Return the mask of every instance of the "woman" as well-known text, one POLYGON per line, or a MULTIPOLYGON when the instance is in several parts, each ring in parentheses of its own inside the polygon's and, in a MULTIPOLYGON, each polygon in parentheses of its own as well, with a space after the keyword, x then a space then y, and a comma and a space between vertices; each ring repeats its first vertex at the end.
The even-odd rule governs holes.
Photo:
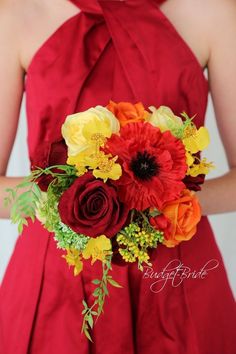
MULTIPOLYGON (((142 101, 145 106, 166 104, 176 112, 186 111, 191 115, 197 114, 197 124, 202 126, 207 102, 208 84, 201 71, 207 66, 209 74, 209 83, 218 123, 230 166, 230 172, 219 178, 207 181, 199 195, 204 215, 236 210, 236 146, 234 142, 236 88, 234 82, 236 74, 236 49, 233 45, 236 34, 236 5, 234 0, 216 1, 173 0, 161 1, 154 0, 98 1, 79 0, 50 2, 46 1, 2 0, 0 7, 0 46, 1 52, 0 67, 2 87, 0 93, 0 127, 3 132, 0 159, 1 187, 0 194, 3 200, 5 188, 16 185, 20 179, 4 177, 16 129, 23 88, 26 92, 29 135, 28 141, 31 163, 39 157, 46 162, 53 142, 60 139, 60 127, 66 115, 99 104, 105 105, 110 98, 116 101, 142 101), (24 78, 27 72, 25 87, 24 78)), ((89 301, 92 291, 90 268, 84 270, 81 277, 74 278, 63 262, 53 240, 39 223, 31 224, 19 239, 4 279, 0 294, 0 348, 4 354, 69 353, 139 353, 143 354, 170 353, 233 354, 236 350, 234 337, 235 319, 235 304, 227 280, 222 260, 207 219, 203 217, 198 229, 198 233, 192 240, 172 249, 160 247, 153 254, 153 269, 160 272, 172 259, 177 259, 190 268, 199 270, 211 259, 217 259, 220 265, 204 279, 194 279, 182 282, 178 287, 166 286, 160 293, 151 291, 152 283, 151 279, 143 279, 136 266, 122 267, 114 265, 113 272, 124 288, 119 292, 111 290, 105 313, 95 326, 92 344, 80 335, 81 321, 81 301, 85 296, 89 301)), ((1 208, 1 217, 9 217, 9 211, 1 208)), ((92 272, 97 271, 95 264, 92 272)))

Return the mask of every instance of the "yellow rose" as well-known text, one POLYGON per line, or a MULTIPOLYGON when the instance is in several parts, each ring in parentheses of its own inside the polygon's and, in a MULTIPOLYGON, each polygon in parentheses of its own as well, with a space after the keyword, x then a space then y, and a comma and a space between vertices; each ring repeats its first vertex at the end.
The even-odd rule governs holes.
POLYGON ((66 120, 62 127, 62 135, 65 140, 68 147, 68 156, 74 156, 91 148, 95 143, 94 137, 97 133, 100 137, 100 142, 104 141, 105 138, 109 138, 113 133, 118 133, 120 128, 119 122, 115 116, 107 109, 101 106, 96 106, 95 108, 91 108, 86 111, 67 116, 66 120))
POLYGON ((165 106, 160 106, 158 109, 153 106, 150 106, 149 109, 152 113, 148 118, 147 121, 156 127, 159 127, 162 133, 163 132, 168 130, 172 131, 178 129, 183 123, 181 118, 175 115, 174 114, 173 112, 169 107, 165 106))

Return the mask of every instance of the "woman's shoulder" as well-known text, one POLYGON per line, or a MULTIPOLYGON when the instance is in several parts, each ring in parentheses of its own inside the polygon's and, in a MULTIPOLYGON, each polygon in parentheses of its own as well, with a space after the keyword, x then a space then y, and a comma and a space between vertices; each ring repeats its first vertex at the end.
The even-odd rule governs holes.
POLYGON ((174 25, 177 30, 190 46, 203 67, 207 64, 211 54, 212 48, 217 42, 227 34, 227 31, 232 31, 232 28, 236 26, 236 0, 166 0, 161 4, 161 9, 174 25))
POLYGON ((190 23, 194 26, 194 31, 198 26, 198 31, 206 34, 206 30, 214 33, 218 31, 222 31, 222 25, 227 25, 236 15, 236 0, 171 0, 165 0, 161 6, 164 10, 168 12, 173 18, 176 17, 176 21, 179 21, 187 24, 191 31, 190 23))
POLYGON ((21 20, 21 13, 19 4, 25 2, 22 0, 0 0, 0 44, 1 52, 4 53, 4 49, 10 50, 12 48, 15 52, 19 38, 19 27, 21 20))
POLYGON ((33 0, 0 0, 0 16, 2 20, 7 21, 14 21, 16 24, 21 22, 22 20, 23 14, 27 12, 28 9, 33 6, 33 0))
POLYGON ((31 0, 0 0, 0 29, 2 33, 6 38, 10 33, 14 34, 15 38, 19 39, 25 20, 32 15, 32 11, 35 6, 35 1, 31 0))
POLYGON ((204 4, 202 14, 205 33, 205 36, 208 41, 210 49, 211 56, 216 54, 220 51, 224 51, 227 47, 232 48, 232 52, 235 48, 236 28, 236 0, 199 0, 204 4))
POLYGON ((5 41, 8 41, 8 45, 17 46, 19 53, 19 57, 22 67, 26 70, 34 54, 42 44, 63 22, 74 15, 79 9, 69 1, 65 0, 0 0, 0 30, 6 36, 5 41), (9 40, 12 36, 14 39, 11 44, 9 40))
POLYGON ((208 28, 208 30, 214 33, 218 31, 222 31, 222 25, 227 25, 236 15, 236 0, 179 0, 166 0, 167 5, 171 6, 171 2, 176 12, 185 17, 186 21, 190 21, 194 24, 198 25, 200 31, 202 26, 204 32, 208 28))
POLYGON ((31 13, 34 5, 34 0, 0 0, 0 42, 1 52, 6 53, 7 57, 12 53, 18 57, 20 63, 20 50, 24 25, 31 13))

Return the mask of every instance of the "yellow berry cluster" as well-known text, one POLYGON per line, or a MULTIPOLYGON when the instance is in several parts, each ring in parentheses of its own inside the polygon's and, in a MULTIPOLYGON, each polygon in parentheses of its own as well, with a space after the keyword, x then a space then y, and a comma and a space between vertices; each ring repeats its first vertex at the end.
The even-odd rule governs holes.
POLYGON ((162 242, 163 234, 160 232, 149 230, 142 230, 136 223, 132 223, 124 229, 122 233, 118 234, 117 239, 118 244, 123 247, 119 247, 119 252, 124 260, 131 263, 137 260, 139 264, 142 264, 143 262, 148 263, 149 258, 148 251, 148 247, 153 248, 157 246, 158 241, 162 242))
POLYGON ((124 260, 131 263, 135 262, 137 258, 140 263, 145 262, 146 262, 149 260, 149 256, 147 252, 147 251, 140 250, 137 246, 133 245, 131 245, 126 247, 126 249, 119 248, 119 252, 124 260))

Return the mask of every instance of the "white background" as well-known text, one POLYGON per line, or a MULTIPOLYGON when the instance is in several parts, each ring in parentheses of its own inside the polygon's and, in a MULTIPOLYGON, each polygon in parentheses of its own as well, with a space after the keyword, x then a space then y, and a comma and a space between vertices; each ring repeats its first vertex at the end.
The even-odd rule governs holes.
MULTIPOLYGON (((236 295, 236 278, 235 274, 236 264, 236 235, 235 231, 236 227, 236 213, 228 213, 230 214, 214 215, 209 218, 214 230, 216 239, 222 253, 231 286, 235 295, 236 295)), ((29 164, 27 158, 26 138, 27 134, 25 112, 24 101, 23 103, 18 132, 9 165, 8 174, 14 176, 20 176, 27 175, 29 171, 29 164)), ((224 173, 227 171, 227 164, 226 159, 220 138, 216 126, 211 100, 209 100, 209 104, 207 114, 206 124, 210 132, 212 142, 205 154, 209 160, 214 161, 217 167, 210 175, 209 178, 215 177, 224 173)), ((6 266, 13 251, 15 242, 17 238, 17 233, 15 225, 11 225, 8 220, 0 220, 0 282, 3 276, 6 266)))

